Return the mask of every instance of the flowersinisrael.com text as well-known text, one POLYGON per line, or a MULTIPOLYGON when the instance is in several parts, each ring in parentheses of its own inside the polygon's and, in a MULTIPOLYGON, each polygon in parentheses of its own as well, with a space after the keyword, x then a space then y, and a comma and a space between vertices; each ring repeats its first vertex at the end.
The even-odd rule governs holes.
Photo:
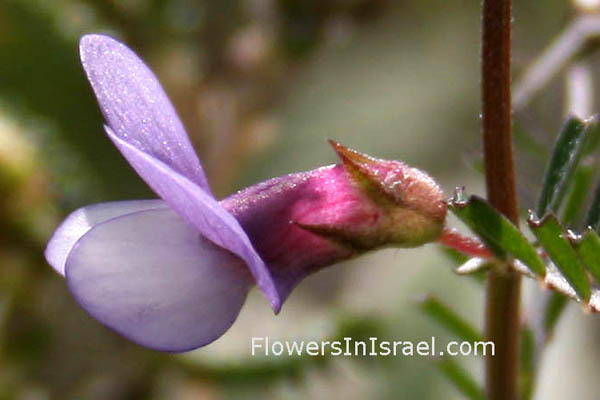
POLYGON ((251 356, 300 356, 304 355, 313 356, 409 356, 482 356, 495 355, 495 344, 490 341, 469 342, 465 341, 451 341, 444 345, 436 346, 436 337, 431 337, 429 341, 397 341, 381 340, 376 337, 371 337, 367 340, 355 340, 350 337, 345 337, 341 340, 329 341, 303 341, 273 340, 267 336, 263 337, 252 337, 251 342, 251 356))

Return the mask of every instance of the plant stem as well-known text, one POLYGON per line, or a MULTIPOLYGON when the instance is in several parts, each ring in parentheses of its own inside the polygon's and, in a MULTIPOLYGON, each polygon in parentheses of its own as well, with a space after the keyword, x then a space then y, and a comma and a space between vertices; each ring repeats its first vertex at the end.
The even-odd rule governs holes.
MULTIPOLYGON (((511 136, 511 94, 510 90, 511 78, 511 0, 484 0, 483 5, 482 30, 482 129, 488 199, 492 205, 518 226, 518 218, 511 136)), ((489 399, 515 400, 518 398, 520 295, 520 276, 507 265, 505 269, 493 269, 488 273, 485 332, 486 339, 495 342, 495 355, 486 357, 486 391, 489 399)))

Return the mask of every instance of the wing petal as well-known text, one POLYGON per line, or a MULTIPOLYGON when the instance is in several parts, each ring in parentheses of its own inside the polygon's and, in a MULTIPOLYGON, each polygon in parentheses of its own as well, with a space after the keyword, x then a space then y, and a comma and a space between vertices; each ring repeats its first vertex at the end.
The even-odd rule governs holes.
POLYGON ((58 273, 64 276, 64 269, 66 260, 69 253, 77 241, 95 225, 115 217, 140 211, 161 208, 169 208, 163 200, 135 200, 133 201, 124 201, 100 203, 84 207, 76 210, 69 215, 56 230, 48 243, 44 253, 47 261, 58 273))
POLYGON ((235 320, 253 283, 249 272, 239 258, 202 237, 195 228, 169 209, 154 209, 117 217, 96 225, 78 241, 68 257, 66 265, 66 280, 75 298, 89 314, 107 326, 136 343, 156 350, 173 352, 186 351, 208 344, 222 335, 235 320))

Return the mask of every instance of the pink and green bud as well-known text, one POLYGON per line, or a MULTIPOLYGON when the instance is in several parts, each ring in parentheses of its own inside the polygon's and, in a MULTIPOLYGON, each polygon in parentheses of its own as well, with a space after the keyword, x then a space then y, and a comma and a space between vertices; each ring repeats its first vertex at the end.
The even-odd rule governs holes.
POLYGON ((442 232, 446 213, 446 204, 442 191, 430 177, 421 171, 397 161, 375 159, 330 141, 343 163, 272 179, 245 189, 223 200, 220 204, 238 220, 273 275, 279 295, 284 299, 298 282, 307 275, 324 267, 380 247, 414 247, 436 240, 442 232))

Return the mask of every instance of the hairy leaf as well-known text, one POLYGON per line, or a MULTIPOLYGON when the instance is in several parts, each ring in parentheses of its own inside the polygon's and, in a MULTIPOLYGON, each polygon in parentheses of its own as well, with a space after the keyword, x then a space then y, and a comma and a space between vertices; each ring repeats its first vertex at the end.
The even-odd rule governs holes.
POLYGON ((509 255, 521 261, 538 276, 544 276, 545 272, 545 266, 534 247, 512 223, 498 212, 488 203, 482 198, 475 196, 471 196, 468 201, 455 200, 451 203, 450 208, 461 220, 475 232, 498 257, 504 259, 509 255))
MULTIPOLYGON (((543 287, 555 291, 576 301, 581 302, 581 299, 575 290, 555 265, 552 262, 548 264, 545 277, 540 282, 543 287)), ((600 313, 600 290, 594 287, 590 289, 591 294, 589 300, 581 304, 589 312, 600 313)), ((517 261, 514 265, 515 269, 522 274, 532 278, 540 278, 535 275, 521 262, 517 261)))
POLYGON ((590 298, 591 288, 584 269, 579 260, 577 253, 565 236, 565 232, 563 227, 553 214, 548 214, 546 217, 539 221, 532 217, 528 220, 530 228, 547 254, 569 283, 581 299, 587 302, 590 298))

